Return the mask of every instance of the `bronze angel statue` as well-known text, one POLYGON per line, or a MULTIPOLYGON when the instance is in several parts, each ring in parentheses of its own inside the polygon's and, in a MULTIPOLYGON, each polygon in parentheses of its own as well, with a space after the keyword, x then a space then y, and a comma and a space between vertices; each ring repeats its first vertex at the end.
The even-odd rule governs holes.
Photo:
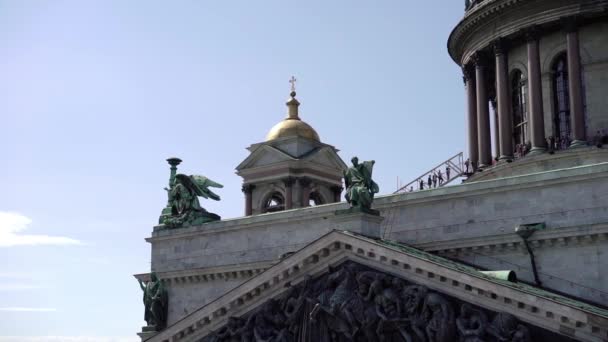
POLYGON ((170 189, 166 189, 169 194, 169 206, 171 209, 171 214, 164 218, 163 223, 167 226, 172 228, 198 225, 209 222, 220 220, 220 216, 209 212, 201 206, 198 197, 220 201, 220 196, 211 191, 209 187, 221 188, 224 186, 204 176, 194 175, 176 174, 173 180, 173 183, 170 189))
POLYGON ((366 211, 370 211, 374 196, 374 194, 379 192, 379 187, 372 179, 372 172, 375 161, 364 161, 363 163, 359 163, 357 156, 351 159, 353 165, 344 172, 344 178, 346 190, 345 198, 352 208, 358 208, 366 211))

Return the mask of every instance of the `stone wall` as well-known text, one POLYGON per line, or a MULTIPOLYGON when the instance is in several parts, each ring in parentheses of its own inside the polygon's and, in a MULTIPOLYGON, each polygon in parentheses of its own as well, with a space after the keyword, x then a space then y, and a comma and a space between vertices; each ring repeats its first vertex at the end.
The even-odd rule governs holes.
POLYGON ((229 278, 219 278, 202 283, 196 282, 186 282, 176 283, 174 282, 167 286, 170 303, 168 307, 168 324, 171 325, 181 318, 193 312, 242 283, 247 279, 229 278))
MULTIPOLYGON (((590 300, 599 301, 603 299, 597 292, 585 291, 585 287, 608 292, 608 278, 601 275, 599 269, 608 267, 606 237, 608 233, 608 163, 593 165, 494 180, 476 182, 424 191, 379 197, 374 204, 384 218, 383 227, 385 237, 441 253, 457 249, 480 248, 494 251, 492 262, 486 261, 480 262, 480 266, 492 269, 509 268, 509 264, 526 266, 530 264, 529 257, 521 246, 511 251, 496 251, 498 246, 521 243, 521 239, 514 232, 515 226, 545 221, 547 228, 540 236, 548 236, 547 241, 555 241, 556 246, 576 235, 586 247, 578 247, 578 242, 567 248, 540 248, 537 253, 537 264, 548 287, 557 286, 557 290, 590 300), (560 277, 560 281, 548 279, 550 275, 560 277), (592 226, 595 235, 587 234, 592 226)), ((276 262, 282 255, 299 250, 314 240, 334 229, 346 229, 334 211, 347 208, 345 203, 339 203, 226 220, 201 226, 172 230, 157 229, 148 240, 152 245, 152 269, 162 277, 173 272, 214 268, 246 267, 247 263, 276 262)), ((215 283, 200 283, 195 296, 206 297, 195 301, 189 287, 170 284, 170 306, 176 307, 169 318, 174 321, 203 301, 209 301, 239 281, 235 281, 219 286, 215 283)), ((459 253, 455 257, 475 264, 479 259, 459 253)), ((520 278, 532 280, 529 272, 520 269, 520 278)))

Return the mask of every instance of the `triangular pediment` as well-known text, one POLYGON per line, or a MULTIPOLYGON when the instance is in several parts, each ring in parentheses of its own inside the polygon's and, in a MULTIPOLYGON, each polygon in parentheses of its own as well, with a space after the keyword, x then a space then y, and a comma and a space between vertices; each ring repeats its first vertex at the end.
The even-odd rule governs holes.
POLYGON ((334 149, 329 146, 325 146, 318 149, 312 151, 308 154, 302 158, 302 159, 312 163, 339 170, 343 170, 347 169, 347 165, 341 159, 334 149))
POLYGON ((472 332, 483 325, 483 333, 479 340, 493 341, 498 339, 494 335, 507 336, 509 341, 534 341, 549 338, 555 341, 605 341, 608 325, 608 311, 530 286, 489 276, 471 267, 433 255, 399 243, 373 239, 341 231, 333 231, 315 241, 212 302, 187 316, 153 337, 148 341, 197 341, 213 335, 209 340, 222 341, 254 334, 258 340, 272 335, 268 341, 301 341, 301 324, 312 324, 306 335, 323 339, 322 329, 340 337, 340 341, 374 340, 380 334, 386 334, 387 341, 407 340, 406 335, 414 342, 432 335, 436 341, 458 341, 462 329, 472 332), (348 339, 349 334, 354 334, 354 339, 348 339))
POLYGON ((272 146, 264 144, 259 144, 252 152, 242 163, 237 166, 237 171, 253 168, 266 166, 297 159, 288 154, 272 146))

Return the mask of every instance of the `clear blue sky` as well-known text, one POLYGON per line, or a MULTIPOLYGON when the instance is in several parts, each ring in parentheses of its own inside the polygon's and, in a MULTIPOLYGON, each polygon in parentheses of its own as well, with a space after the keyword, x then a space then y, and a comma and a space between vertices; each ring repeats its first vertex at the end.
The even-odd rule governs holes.
POLYGON ((447 55, 446 42, 449 32, 463 14, 463 1, 137 1, 0 1, 0 156, 0 261, 0 336, 46 336, 41 338, 0 337, 0 341, 123 341, 103 336, 123 336, 132 341, 143 322, 142 294, 132 274, 149 271, 150 246, 143 239, 149 235, 166 200, 167 156, 182 157, 181 172, 203 174, 225 185, 219 192, 222 202, 202 204, 225 218, 243 215, 241 181, 233 170, 247 155, 246 146, 263 140, 268 130, 285 116, 290 76, 296 75, 301 117, 317 130, 323 142, 336 146, 345 161, 355 154, 364 160, 376 159, 375 177, 384 194, 395 190, 397 177, 409 180, 465 147, 464 92, 460 71, 447 55), (101 337, 87 340, 81 336, 101 337), (72 336, 53 339, 48 336, 72 336))

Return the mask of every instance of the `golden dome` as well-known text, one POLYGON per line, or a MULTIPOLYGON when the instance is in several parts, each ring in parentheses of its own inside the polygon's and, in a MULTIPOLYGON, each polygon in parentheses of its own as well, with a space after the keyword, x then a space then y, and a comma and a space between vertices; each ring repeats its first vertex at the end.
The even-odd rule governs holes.
POLYGON ((285 137, 302 137, 320 142, 319 134, 308 124, 300 119, 298 115, 298 108, 300 104, 295 97, 296 93, 292 90, 290 97, 286 104, 288 108, 288 117, 274 126, 269 132, 266 137, 266 141, 272 140, 285 137))
POLYGON ((295 119, 287 118, 274 126, 269 132, 266 137, 266 141, 268 141, 284 137, 288 137, 297 136, 307 138, 316 141, 320 141, 319 135, 317 133, 310 125, 299 119, 295 119))

